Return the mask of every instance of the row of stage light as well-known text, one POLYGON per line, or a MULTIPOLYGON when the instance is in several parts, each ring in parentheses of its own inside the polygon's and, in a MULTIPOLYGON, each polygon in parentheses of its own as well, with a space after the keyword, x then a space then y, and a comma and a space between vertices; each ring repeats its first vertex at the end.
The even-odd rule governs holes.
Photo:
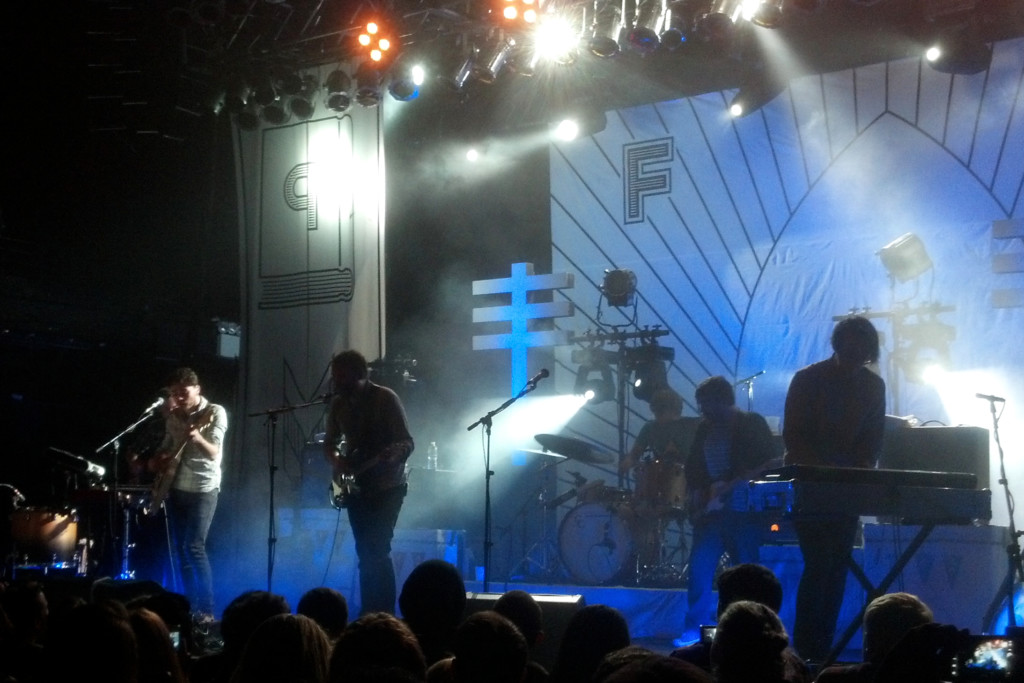
MULTIPOLYGON (((310 71, 233 76, 215 106, 236 115, 239 127, 253 131, 263 122, 274 125, 311 118, 320 104, 331 112, 342 114, 354 104, 368 108, 379 105, 386 91, 396 101, 414 100, 428 81, 446 83, 450 90, 462 93, 471 81, 492 84, 504 70, 530 76, 546 64, 563 65, 573 63, 582 53, 607 60, 627 51, 644 57, 658 51, 675 51, 695 45, 708 54, 727 54, 732 48, 739 30, 753 27, 776 28, 782 23, 784 14, 791 11, 816 12, 820 0, 601 0, 564 6, 558 11, 541 10, 537 0, 496 0, 484 22, 476 22, 474 29, 455 34, 442 59, 433 59, 433 69, 420 60, 415 39, 404 50, 397 32, 382 21, 371 21, 351 32, 356 37, 349 58, 334 67, 322 81, 310 71)), ((941 43, 930 45, 925 56, 934 69, 951 73, 973 73, 987 69, 992 56, 990 47, 962 33, 943 35, 941 43)), ((764 105, 786 88, 787 79, 777 77, 743 85, 730 105, 730 114, 741 117, 764 105)))

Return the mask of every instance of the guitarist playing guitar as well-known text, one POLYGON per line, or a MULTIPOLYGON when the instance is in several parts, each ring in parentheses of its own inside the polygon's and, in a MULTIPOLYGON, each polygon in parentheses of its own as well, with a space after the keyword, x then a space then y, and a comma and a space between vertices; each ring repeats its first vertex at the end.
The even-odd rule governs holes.
POLYGON ((335 505, 346 507, 358 558, 362 614, 380 611, 394 613, 397 590, 393 565, 390 553, 394 530, 407 488, 404 464, 414 448, 402 402, 393 391, 369 381, 369 364, 359 351, 347 350, 336 355, 331 364, 334 393, 326 420, 325 455, 333 470, 335 485, 346 483, 342 492, 335 488, 335 505))
POLYGON ((715 605, 709 603, 714 575, 723 552, 728 552, 733 564, 758 562, 761 533, 759 520, 746 511, 747 482, 779 456, 766 420, 757 413, 743 411, 736 406, 733 386, 724 377, 714 376, 703 381, 696 388, 695 399, 701 417, 685 467, 688 491, 687 500, 693 535, 689 564, 688 609, 684 625, 687 634, 697 631, 698 626, 715 622, 715 605))
POLYGON ((149 462, 156 476, 153 493, 153 508, 157 507, 163 494, 167 496, 167 507, 186 594, 190 601, 194 617, 198 624, 206 625, 213 620, 214 604, 212 574, 206 550, 206 538, 216 509, 221 481, 222 443, 227 427, 227 415, 223 407, 212 403, 202 396, 198 376, 189 368, 179 368, 173 372, 167 383, 169 394, 169 410, 165 419, 165 436, 158 455, 149 462))

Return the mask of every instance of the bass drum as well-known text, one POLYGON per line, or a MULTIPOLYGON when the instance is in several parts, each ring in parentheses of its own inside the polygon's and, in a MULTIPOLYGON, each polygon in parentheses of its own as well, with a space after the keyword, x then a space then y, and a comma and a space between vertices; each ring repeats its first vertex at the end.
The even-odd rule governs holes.
POLYGON ((633 514, 628 506, 597 503, 587 503, 575 507, 564 517, 559 529, 559 548, 561 560, 572 576, 581 584, 592 585, 606 584, 625 575, 635 561, 633 514))

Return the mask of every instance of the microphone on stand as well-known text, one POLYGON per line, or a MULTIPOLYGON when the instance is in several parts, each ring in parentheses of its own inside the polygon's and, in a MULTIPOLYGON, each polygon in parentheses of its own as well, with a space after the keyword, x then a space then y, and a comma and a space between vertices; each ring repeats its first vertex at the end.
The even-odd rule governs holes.
POLYGON ((984 394, 980 393, 976 393, 975 396, 980 399, 986 400, 990 402, 999 403, 1005 403, 1005 398, 997 396, 984 394))
POLYGON ((162 397, 159 397, 148 407, 144 410, 143 414, 147 414, 151 413, 155 410, 162 406, 166 401, 166 399, 162 397))
POLYGON ((548 377, 550 373, 545 367, 527 382, 527 385, 535 387, 539 381, 543 379, 548 377))

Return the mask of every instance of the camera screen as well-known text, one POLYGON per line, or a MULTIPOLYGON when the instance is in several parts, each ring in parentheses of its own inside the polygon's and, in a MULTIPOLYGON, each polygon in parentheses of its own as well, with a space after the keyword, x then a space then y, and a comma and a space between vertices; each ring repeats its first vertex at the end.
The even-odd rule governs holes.
POLYGON ((175 649, 180 649, 180 632, 176 630, 170 632, 171 641, 175 649))
POLYGON ((986 637, 974 641, 971 647, 960 656, 957 664, 959 669, 958 673, 961 680, 998 680, 1008 678, 1011 674, 1014 656, 1013 641, 1007 638, 995 637, 986 637))
POLYGON ((708 643, 712 642, 714 638, 716 631, 716 625, 703 625, 700 627, 701 635, 701 642, 708 643))

